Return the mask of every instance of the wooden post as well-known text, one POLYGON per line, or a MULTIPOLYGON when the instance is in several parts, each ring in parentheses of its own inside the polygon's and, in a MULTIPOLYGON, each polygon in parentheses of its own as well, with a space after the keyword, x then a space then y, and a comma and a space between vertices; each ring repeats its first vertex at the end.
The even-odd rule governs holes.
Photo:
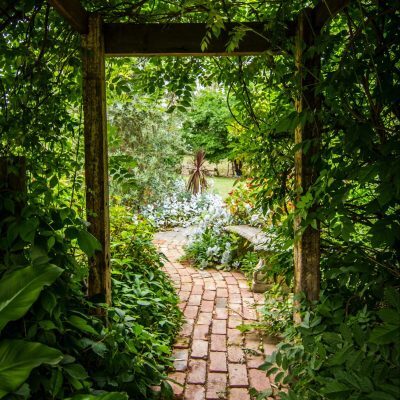
MULTIPOLYGON (((306 193, 316 180, 319 173, 318 169, 321 129, 318 115, 321 105, 319 97, 315 91, 320 72, 320 56, 314 52, 313 56, 305 53, 308 48, 314 44, 314 38, 317 33, 313 30, 311 12, 305 11, 299 17, 296 38, 296 52, 295 57, 299 86, 299 94, 296 100, 296 109, 298 113, 307 112, 309 117, 304 125, 299 125, 295 131, 295 144, 302 146, 295 152, 295 186, 298 200, 306 193)), ((320 289, 320 230, 318 222, 316 230, 309 225, 301 235, 300 233, 302 218, 298 215, 293 223, 296 237, 294 248, 295 282, 295 294, 304 293, 309 301, 318 300, 320 289)))
POLYGON ((97 302, 111 303, 110 243, 109 214, 108 171, 108 155, 106 109, 105 64, 103 25, 100 15, 89 15, 88 20, 88 34, 83 36, 83 92, 84 114, 85 162, 87 220, 90 224, 89 230, 99 241, 104 251, 96 253, 89 261, 90 267, 89 271, 88 292, 89 298, 97 302))

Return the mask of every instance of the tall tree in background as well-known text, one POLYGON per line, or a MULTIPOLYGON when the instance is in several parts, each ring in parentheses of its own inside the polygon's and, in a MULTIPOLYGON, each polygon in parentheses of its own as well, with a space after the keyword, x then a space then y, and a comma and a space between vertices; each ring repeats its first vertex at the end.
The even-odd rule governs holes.
POLYGON ((195 151, 202 149, 206 152, 206 157, 209 161, 217 163, 224 159, 230 158, 231 152, 228 128, 231 121, 231 115, 227 106, 225 96, 222 91, 209 88, 202 90, 194 97, 191 108, 185 116, 183 127, 183 136, 187 142, 192 148, 195 151))
POLYGON ((127 202, 136 206, 146 203, 158 201, 162 196, 171 191, 179 173, 183 156, 186 151, 176 116, 166 113, 163 107, 153 103, 151 110, 145 101, 135 98, 128 101, 115 102, 109 109, 110 124, 109 129, 110 143, 109 148, 110 156, 111 192, 122 195, 127 202))

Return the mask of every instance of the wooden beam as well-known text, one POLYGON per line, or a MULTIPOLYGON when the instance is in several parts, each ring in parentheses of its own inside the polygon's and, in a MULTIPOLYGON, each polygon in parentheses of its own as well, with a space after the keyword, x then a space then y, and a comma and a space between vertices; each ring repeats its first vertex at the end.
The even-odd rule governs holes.
POLYGON ((79 0, 48 0, 50 5, 52 5, 57 11, 72 27, 75 30, 81 34, 86 34, 88 31, 88 13, 82 6, 79 0))
POLYGON ((100 241, 103 251, 96 253, 89 261, 90 265, 88 287, 88 296, 94 301, 111 303, 110 241, 109 215, 108 170, 108 155, 107 132, 106 105, 105 64, 103 25, 100 15, 90 15, 88 23, 88 34, 83 36, 82 44, 83 48, 83 95, 84 117, 85 161, 86 196, 87 219, 90 224, 88 230, 100 241))
MULTIPOLYGON (((315 33, 310 23, 309 10, 299 16, 296 38, 296 48, 295 59, 297 70, 297 79, 299 92, 296 101, 296 110, 299 114, 307 113, 307 122, 303 125, 299 125, 295 131, 295 144, 299 147, 295 154, 295 187, 298 201, 305 195, 315 182, 319 174, 319 157, 321 130, 321 125, 319 118, 321 103, 320 99, 316 92, 316 87, 320 74, 321 59, 319 54, 315 52, 311 55, 306 53, 307 48, 314 45, 315 33)), ((295 294, 303 293, 309 301, 318 300, 320 288, 320 230, 318 221, 316 229, 308 225, 303 232, 303 219, 300 215, 296 215, 294 223, 295 238, 294 253, 295 275, 295 294)), ((316 212, 316 205, 309 212, 316 212)))
POLYGON ((267 51, 278 52, 272 46, 268 38, 262 23, 252 23, 240 24, 248 29, 239 44, 239 48, 231 52, 227 52, 226 48, 232 33, 239 24, 226 24, 226 30, 222 31, 218 38, 212 37, 206 50, 202 52, 201 43, 207 32, 206 24, 197 23, 153 24, 112 23, 104 25, 105 51, 107 56, 218 56, 241 55, 252 55, 261 54, 267 51))
POLYGON ((316 32, 319 32, 329 20, 333 19, 337 14, 350 4, 351 0, 321 0, 314 8, 312 12, 312 19, 314 28, 316 32))

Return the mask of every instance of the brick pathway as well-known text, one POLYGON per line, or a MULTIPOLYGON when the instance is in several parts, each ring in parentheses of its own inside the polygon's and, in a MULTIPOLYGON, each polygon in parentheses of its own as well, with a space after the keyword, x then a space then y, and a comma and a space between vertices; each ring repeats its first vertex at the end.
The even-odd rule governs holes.
POLYGON ((242 334, 236 327, 241 324, 256 320, 257 316, 256 306, 262 301, 263 296, 250 292, 246 279, 241 273, 212 270, 200 270, 182 264, 178 261, 183 253, 182 247, 187 239, 188 228, 173 231, 161 232, 156 235, 155 242, 159 248, 168 258, 164 268, 174 282, 181 300, 180 306, 184 313, 186 320, 174 347, 175 369, 169 376, 183 386, 172 384, 177 399, 194 400, 250 400, 247 388, 252 387, 263 391, 272 385, 264 372, 257 369, 264 359, 264 354, 271 354, 275 347, 272 341, 262 339, 255 333, 242 334))

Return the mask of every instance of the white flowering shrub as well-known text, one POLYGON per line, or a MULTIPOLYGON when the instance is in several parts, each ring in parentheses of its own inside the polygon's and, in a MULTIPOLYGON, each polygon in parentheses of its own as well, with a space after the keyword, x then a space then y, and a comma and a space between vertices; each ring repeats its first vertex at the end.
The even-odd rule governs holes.
MULTIPOLYGON (((234 224, 236 221, 224 204, 216 203, 210 206, 197 220, 196 228, 189 237, 189 241, 185 248, 185 257, 190 260, 198 267, 202 269, 209 267, 215 267, 219 269, 240 269, 250 278, 259 260, 259 254, 249 251, 243 253, 243 246, 238 245, 244 240, 236 235, 225 230, 226 226, 234 224)), ((274 234, 267 234, 268 246, 272 251, 274 234)))
POLYGON ((145 206, 141 212, 153 225, 159 229, 165 229, 175 227, 184 227, 201 224, 203 216, 214 213, 216 209, 223 209, 223 202, 221 197, 215 194, 208 193, 193 195, 185 191, 185 185, 184 181, 176 181, 174 193, 166 197, 158 203, 145 206))
POLYGON ((200 216, 196 228, 189 237, 189 241, 185 248, 187 258, 192 260, 197 266, 203 269, 211 266, 221 268, 226 268, 231 266, 236 250, 236 245, 237 239, 223 229, 233 222, 232 217, 222 202, 212 204, 207 211, 200 216))

